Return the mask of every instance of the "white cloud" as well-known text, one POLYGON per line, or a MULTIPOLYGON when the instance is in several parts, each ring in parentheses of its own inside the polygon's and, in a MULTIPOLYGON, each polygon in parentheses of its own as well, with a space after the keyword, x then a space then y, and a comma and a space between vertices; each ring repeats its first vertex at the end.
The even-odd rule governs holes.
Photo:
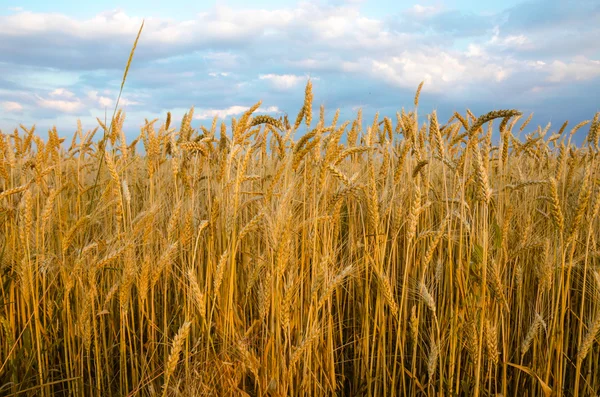
POLYGON ((74 93, 64 88, 56 88, 48 93, 46 98, 38 95, 34 95, 37 100, 36 102, 40 107, 57 110, 68 113, 73 112, 81 108, 83 104, 75 95, 74 93))
POLYGON ((548 81, 553 82, 576 81, 589 80, 595 78, 600 77, 600 60, 590 60, 579 56, 577 59, 571 62, 553 61, 550 65, 546 65, 549 72, 548 81))
POLYGON ((538 60, 539 61, 527 61, 526 64, 529 67, 538 70, 543 70, 546 65, 547 65, 546 62, 538 60))
MULTIPOLYGON (((195 119, 203 120, 210 119, 214 118, 216 116, 222 119, 230 116, 234 116, 245 113, 250 107, 244 106, 235 105, 227 108, 221 109, 203 109, 196 112, 195 119)), ((260 107, 257 110, 257 112, 271 113, 277 113, 281 110, 276 106, 271 106, 266 108, 260 107)))
POLYGON ((80 101, 78 99, 74 100, 60 99, 46 99, 36 95, 37 100, 37 104, 41 107, 48 109, 55 110, 65 113, 75 113, 82 110, 84 108, 84 104, 80 101))
POLYGON ((113 99, 105 96, 99 95, 98 96, 98 91, 91 90, 93 91, 87 91, 87 97, 102 108, 107 107, 112 107, 113 105, 113 99))
MULTIPOLYGON (((236 55, 217 49, 225 47, 247 47, 266 37, 276 41, 287 37, 294 40, 301 31, 305 39, 331 40, 328 46, 355 48, 359 46, 369 46, 373 48, 387 48, 401 44, 407 34, 389 31, 383 20, 367 17, 360 12, 358 7, 350 5, 324 7, 310 2, 301 2, 296 7, 271 10, 217 6, 186 20, 179 20, 151 17, 146 18, 140 47, 156 49, 155 54, 171 53, 184 50, 188 54, 190 48, 216 49, 215 54, 208 56, 206 60, 236 66, 238 62, 236 55)), ((142 22, 140 17, 129 16, 123 10, 113 10, 100 13, 89 19, 77 19, 60 13, 35 13, 27 11, 14 15, 0 16, 0 37, 38 37, 49 44, 53 35, 60 35, 62 46, 70 49, 69 39, 76 39, 81 46, 81 39, 95 43, 108 41, 128 49, 142 22)))
POLYGON ((308 77, 289 74, 285 74, 281 75, 275 74, 261 74, 258 79, 269 81, 273 87, 279 90, 287 90, 295 87, 298 83, 306 81, 308 77))
POLYGON ((473 43, 472 43, 468 45, 468 49, 465 55, 468 57, 480 57, 484 56, 485 51, 483 49, 480 45, 477 45, 473 43))
MULTIPOLYGON (((57 88, 50 92, 47 98, 36 95, 38 105, 43 108, 55 110, 65 113, 75 113, 81 111, 85 108, 91 108, 98 107, 100 108, 113 107, 115 103, 115 99, 109 95, 113 95, 105 89, 103 96, 96 90, 91 90, 87 91, 85 97, 80 98, 72 92, 63 88, 57 88)), ((121 97, 119 101, 119 106, 136 105, 140 102, 131 100, 121 97)))
MULTIPOLYGON (((246 41, 267 28, 283 28, 295 19, 297 11, 286 10, 244 9, 244 10, 222 6, 216 6, 207 12, 197 13, 193 19, 179 20, 151 17, 146 18, 141 44, 150 45, 160 44, 165 45, 201 42, 207 43, 215 40, 236 41, 246 41)), ((26 36, 36 33, 59 33, 85 39, 101 39, 121 37, 130 44, 131 38, 136 36, 143 18, 129 16, 122 10, 116 9, 103 12, 87 19, 78 19, 59 13, 36 13, 25 11, 17 14, 0 17, 0 35, 14 36, 26 36)))
MULTIPOLYGON (((111 107, 115 106, 115 98, 102 95, 98 95, 98 91, 92 90, 87 92, 87 98, 91 101, 94 106, 99 106, 100 108, 111 107)), ((141 103, 139 102, 130 100, 122 96, 119 100, 119 106, 138 105, 141 103)), ((113 94, 105 89, 105 95, 111 95, 113 94)), ((116 96, 113 97, 116 98, 116 96)))
POLYGON ((74 98, 75 94, 63 88, 58 88, 49 93, 49 95, 52 97, 74 98))
MULTIPOLYGON (((410 89, 414 89, 421 81, 425 81, 424 91, 441 92, 451 87, 457 89, 466 83, 470 84, 496 82, 500 82, 506 79, 512 72, 510 67, 481 57, 475 58, 471 49, 471 56, 456 52, 447 52, 439 50, 421 51, 404 51, 401 55, 377 60, 364 60, 357 64, 348 65, 346 69, 361 70, 368 73, 373 77, 382 79, 398 86, 410 89)), ((476 52, 478 56, 484 52, 476 52)))
POLYGON ((195 119, 205 120, 206 119, 210 119, 216 116, 220 118, 224 118, 230 116, 234 116, 242 113, 249 109, 249 107, 239 106, 235 105, 224 109, 206 109, 200 110, 196 112, 195 119))
POLYGON ((276 106, 270 106, 266 108, 265 108, 260 107, 256 110, 260 112, 271 113, 279 113, 280 111, 280 109, 276 106))
POLYGON ((408 38, 415 37, 405 33, 390 30, 387 24, 381 19, 369 18, 361 14, 357 7, 320 7, 312 3, 302 3, 294 12, 296 19, 289 32, 295 34, 301 33, 300 37, 311 38, 319 43, 319 45, 330 49, 335 53, 341 50, 361 50, 371 52, 378 50, 392 50, 407 44, 408 38))
POLYGON ((3 109, 7 112, 13 112, 17 113, 22 111, 23 107, 20 103, 12 101, 5 101, 1 103, 3 109))
POLYGON ((140 105, 141 103, 141 102, 130 100, 124 97, 121 97, 119 100, 119 106, 125 106, 136 105, 140 105))
POLYGON ((494 26, 493 30, 493 35, 488 41, 488 45, 493 46, 504 48, 515 49, 522 49, 531 48, 532 46, 531 40, 523 34, 515 35, 510 35, 503 37, 501 35, 499 26, 494 26))

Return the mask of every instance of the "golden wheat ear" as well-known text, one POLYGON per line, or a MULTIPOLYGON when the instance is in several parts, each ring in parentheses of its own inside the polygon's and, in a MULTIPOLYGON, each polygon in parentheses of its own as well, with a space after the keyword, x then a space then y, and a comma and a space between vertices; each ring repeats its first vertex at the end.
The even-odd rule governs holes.
POLYGON ((414 99, 414 103, 415 107, 418 107, 420 94, 423 86, 424 85, 424 81, 422 81, 419 85, 416 91, 414 99))

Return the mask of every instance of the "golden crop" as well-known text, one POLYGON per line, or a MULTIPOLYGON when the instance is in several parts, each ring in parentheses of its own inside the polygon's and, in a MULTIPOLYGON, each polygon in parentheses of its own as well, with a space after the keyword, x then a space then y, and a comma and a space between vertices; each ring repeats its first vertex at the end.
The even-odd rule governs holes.
POLYGON ((71 140, 63 141, 54 128, 44 141, 33 128, 0 135, 0 395, 247 395, 254 396, 319 395, 420 396, 449 395, 561 395, 588 396, 600 392, 600 262, 598 113, 591 123, 587 140, 579 147, 570 141, 581 122, 568 134, 565 124, 557 134, 541 127, 521 137, 528 120, 517 130, 521 112, 503 109, 479 116, 456 114, 444 123, 433 113, 420 123, 416 108, 398 113, 395 119, 377 116, 364 130, 360 111, 356 120, 325 125, 323 108, 316 126, 312 118, 312 87, 309 81, 303 106, 294 122, 253 114, 258 104, 228 126, 215 119, 210 128, 192 128, 193 107, 176 129, 172 122, 148 121, 135 141, 127 143, 122 127, 125 114, 120 111, 100 139, 80 127, 71 140), (497 124, 500 140, 491 139, 497 124), (135 152, 141 142, 145 155, 135 152))

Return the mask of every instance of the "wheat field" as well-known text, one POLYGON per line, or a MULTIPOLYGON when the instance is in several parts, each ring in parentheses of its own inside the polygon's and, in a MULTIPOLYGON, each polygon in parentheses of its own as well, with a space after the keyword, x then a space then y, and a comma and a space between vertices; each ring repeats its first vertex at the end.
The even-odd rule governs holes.
POLYGON ((210 126, 192 127, 193 107, 176 127, 169 113, 164 121, 146 120, 136 140, 127 143, 123 126, 125 112, 85 133, 80 126, 71 139, 61 138, 55 128, 44 139, 33 127, 0 134, 0 395, 71 396, 199 396, 203 395, 278 396, 456 396, 590 396, 600 394, 600 219, 599 114, 570 128, 532 127, 519 110, 500 110, 477 116, 468 110, 442 123, 435 113, 418 115, 419 86, 413 105, 389 117, 340 121, 337 111, 331 124, 325 124, 325 108, 313 119, 313 91, 309 80, 302 109, 294 120, 255 114, 260 102, 228 126, 215 118, 210 126), (587 136, 579 146, 571 142, 576 131, 587 136))

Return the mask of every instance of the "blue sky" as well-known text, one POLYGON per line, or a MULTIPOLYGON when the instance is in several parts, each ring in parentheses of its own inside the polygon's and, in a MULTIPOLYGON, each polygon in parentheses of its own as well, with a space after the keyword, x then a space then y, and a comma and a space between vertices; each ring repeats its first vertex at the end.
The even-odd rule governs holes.
POLYGON ((262 99, 260 113, 296 115, 303 100, 303 92, 308 76, 313 80, 315 105, 325 104, 329 119, 339 107, 343 118, 352 118, 361 106, 366 120, 377 112, 390 116, 403 107, 411 109, 415 88, 424 80, 420 109, 421 115, 436 109, 443 119, 469 108, 477 115, 498 108, 515 108, 535 115, 532 127, 550 122, 555 130, 567 119, 573 124, 592 117, 600 108, 600 3, 594 0, 475 1, 471 0, 397 1, 326 0, 291 2, 267 0, 243 1, 176 1, 138 0, 123 2, 109 0, 81 3, 73 0, 37 1, 1 1, 0 6, 0 128, 7 133, 22 123, 45 131, 56 124, 62 136, 71 136, 79 118, 86 130, 97 126, 96 118, 112 112, 128 54, 142 19, 146 21, 121 102, 127 116, 125 127, 130 138, 136 136, 144 119, 163 118, 168 110, 178 119, 192 106, 196 107, 194 125, 209 124, 214 114, 228 120, 262 99))

